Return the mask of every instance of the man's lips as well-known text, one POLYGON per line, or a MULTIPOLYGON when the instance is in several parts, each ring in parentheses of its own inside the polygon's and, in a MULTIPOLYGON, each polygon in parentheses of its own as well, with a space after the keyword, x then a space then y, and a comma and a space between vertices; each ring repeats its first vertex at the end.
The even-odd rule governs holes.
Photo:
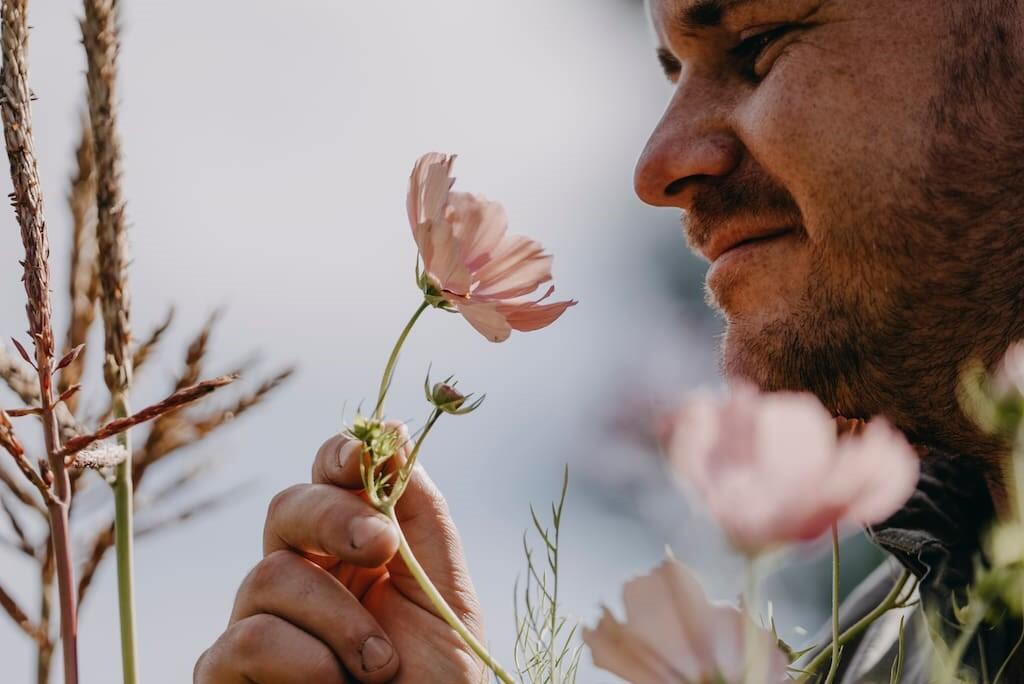
POLYGON ((791 226, 784 226, 764 227, 735 225, 737 226, 726 226, 716 231, 706 243, 699 250, 709 262, 713 263, 730 251, 749 244, 769 241, 793 233, 796 229, 791 226))

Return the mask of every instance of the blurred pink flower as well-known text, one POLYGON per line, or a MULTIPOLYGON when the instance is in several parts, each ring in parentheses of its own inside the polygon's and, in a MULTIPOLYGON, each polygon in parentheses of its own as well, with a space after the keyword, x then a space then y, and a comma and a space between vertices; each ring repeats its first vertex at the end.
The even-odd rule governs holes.
POLYGON ((835 421, 813 395, 786 393, 762 394, 748 385, 737 385, 728 399, 698 396, 686 403, 676 418, 669 458, 674 472, 694 488, 735 547, 750 556, 783 544, 814 540, 842 521, 871 524, 883 521, 900 508, 914 492, 919 474, 919 458, 908 442, 881 417, 849 436, 839 437, 835 421))
POLYGON ((507 218, 501 205, 471 194, 450 192, 453 156, 430 153, 418 159, 411 176, 408 203, 409 219, 425 270, 422 285, 434 305, 446 303, 463 315, 472 326, 492 342, 503 342, 513 330, 532 331, 551 325, 574 301, 543 303, 554 291, 553 285, 537 300, 522 300, 552 279, 552 256, 545 254, 540 243, 525 237, 507 235, 507 218))
POLYGON ((703 684, 711 682, 738 684, 744 680, 745 663, 752 654, 746 648, 755 648, 758 676, 746 680, 760 684, 784 682, 788 663, 771 633, 749 622, 748 618, 735 607, 709 602, 692 570, 670 557, 648 575, 629 581, 623 589, 626 621, 621 624, 606 608, 596 628, 583 630, 583 639, 591 651, 594 664, 619 676, 633 684, 703 684), (752 634, 757 641, 751 645, 746 642, 752 634))

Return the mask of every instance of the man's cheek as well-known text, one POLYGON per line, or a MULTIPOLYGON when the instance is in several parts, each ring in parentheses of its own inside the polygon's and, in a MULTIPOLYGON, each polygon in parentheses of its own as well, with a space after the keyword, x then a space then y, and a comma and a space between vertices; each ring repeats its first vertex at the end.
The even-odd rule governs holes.
POLYGON ((865 181, 865 159, 858 139, 862 136, 857 119, 846 107, 848 84, 842 76, 828 78, 824 69, 807 64, 806 51, 781 60, 767 79, 756 88, 737 111, 737 127, 751 154, 759 165, 789 191, 801 210, 809 236, 814 243, 824 239, 822 228, 833 224, 838 206, 851 191, 859 196, 865 181))

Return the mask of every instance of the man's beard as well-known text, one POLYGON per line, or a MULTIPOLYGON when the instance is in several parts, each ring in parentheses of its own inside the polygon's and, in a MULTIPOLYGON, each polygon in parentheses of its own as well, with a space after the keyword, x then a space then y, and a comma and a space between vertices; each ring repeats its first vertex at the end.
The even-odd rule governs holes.
MULTIPOLYGON (((723 352, 723 369, 728 377, 748 378, 764 389, 811 391, 837 415, 866 418, 883 413, 917 440, 979 456, 994 456, 1001 446, 980 434, 961 409, 957 394, 964 364, 974 359, 993 366, 1013 341, 1024 338, 1024 79, 1008 45, 976 33, 961 43, 970 54, 953 55, 944 68, 945 92, 932 103, 932 141, 918 185, 902 196, 882 197, 868 227, 844 226, 826 232, 818 244, 808 243, 813 265, 801 299, 786 318, 763 326, 736 317, 728 322, 723 352)), ((763 175, 746 192, 749 208, 796 209, 796 202, 777 184, 763 175)), ((713 191, 704 199, 706 209, 730 209, 730 202, 744 197, 733 190, 716 198, 713 191)), ((711 224, 696 201, 691 243, 711 224)), ((1000 24, 989 16, 982 24, 997 30, 1000 24)))

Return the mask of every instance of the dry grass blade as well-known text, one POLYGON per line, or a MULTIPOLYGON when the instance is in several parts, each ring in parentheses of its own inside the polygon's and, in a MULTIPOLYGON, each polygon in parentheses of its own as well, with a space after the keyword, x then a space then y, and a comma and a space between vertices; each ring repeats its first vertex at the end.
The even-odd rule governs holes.
POLYGON ((39 403, 39 394, 38 379, 33 371, 22 362, 4 348, 0 346, 0 376, 14 393, 26 404, 35 405, 39 403))
POLYGON ((78 600, 79 606, 84 599, 99 567, 106 553, 114 543, 115 537, 115 531, 113 521, 107 527, 101 530, 94 538, 88 556, 79 569, 78 600))
POLYGON ((30 637, 40 645, 45 644, 47 640, 45 635, 33 624, 26 614, 8 592, 0 586, 0 605, 17 625, 30 637))
POLYGON ((130 416, 112 421, 90 434, 78 436, 68 441, 57 454, 65 458, 78 452, 99 441, 115 436, 135 426, 176 410, 193 402, 234 381, 238 376, 222 376, 180 390, 158 403, 147 407, 130 416))
POLYGON ((37 489, 48 504, 55 503, 55 498, 50 488, 39 473, 33 468, 26 458, 24 449, 14 433, 12 425, 5 411, 0 410, 0 446, 10 454, 21 472, 37 489))
POLYGON ((213 330, 220 317, 220 312, 216 311, 210 315, 200 331, 190 344, 187 350, 184 369, 175 386, 175 391, 196 383, 201 375, 203 364, 213 330))
POLYGON ((7 497, 0 495, 0 506, 7 518, 8 522, 18 539, 16 546, 20 551, 32 558, 36 557, 35 551, 20 520, 8 501, 7 497))
MULTIPOLYGON (((69 295, 70 315, 64 349, 71 349, 85 343, 95 316, 99 285, 95 228, 96 212, 95 208, 96 198, 92 133, 88 118, 82 116, 80 137, 76 152, 77 171, 71 180, 68 202, 72 218, 72 243, 70 259, 69 295)), ((58 388, 60 392, 81 380, 85 360, 80 357, 63 371, 58 388)), ((77 401, 73 399, 68 406, 73 413, 77 407, 77 401)))
POLYGON ((287 368, 263 382, 253 391, 241 397, 232 405, 217 411, 211 415, 192 421, 192 426, 199 437, 205 436, 214 430, 237 417, 262 402, 269 393, 273 391, 288 379, 295 372, 295 368, 287 368))
POLYGON ((19 502, 25 506, 35 510, 41 514, 45 515, 45 510, 39 502, 30 494, 29 490, 25 489, 6 469, 0 466, 0 484, 3 484, 7 489, 19 502))
POLYGON ((138 345, 135 350, 132 359, 133 370, 137 371, 150 357, 158 346, 163 336, 172 324, 175 313, 173 306, 168 312, 164 320, 151 332, 149 336, 138 345))
POLYGON ((148 437, 145 446, 135 453, 136 485, 148 468, 176 450, 195 444, 259 404, 294 373, 294 368, 287 368, 276 375, 265 380, 253 391, 239 398, 231 405, 214 411, 202 417, 185 417, 169 416, 166 420, 158 421, 148 437))

